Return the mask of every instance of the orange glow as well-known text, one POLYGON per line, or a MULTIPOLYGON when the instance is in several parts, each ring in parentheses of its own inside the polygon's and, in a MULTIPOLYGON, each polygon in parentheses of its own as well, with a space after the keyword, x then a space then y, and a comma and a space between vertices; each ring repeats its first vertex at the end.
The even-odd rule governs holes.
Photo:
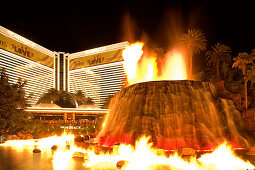
POLYGON ((124 49, 122 55, 124 59, 124 67, 126 72, 128 76, 128 83, 130 84, 134 84, 135 82, 137 70, 137 64, 139 60, 143 53, 142 46, 143 48, 143 43, 137 43, 133 44, 129 45, 131 46, 126 47, 125 51, 124 49))
POLYGON ((181 52, 180 52, 176 50, 172 50, 166 54, 166 58, 165 65, 163 69, 164 70, 159 78, 161 80, 184 80, 188 79, 185 65, 186 66, 184 58, 181 52))
POLYGON ((58 145, 56 146, 65 148, 67 143, 70 145, 74 145, 73 140, 74 142, 74 135, 68 134, 66 134, 65 132, 60 136, 53 135, 55 136, 53 136, 40 139, 19 140, 9 140, 2 144, 1 145, 7 146, 11 146, 17 148, 22 148, 28 146, 35 146, 40 149, 44 149, 51 150, 51 147, 54 145, 58 145))
POLYGON ((255 168, 249 161, 244 161, 236 156, 231 148, 225 142, 217 149, 213 152, 209 154, 204 155, 197 160, 195 156, 191 156, 188 160, 181 157, 176 152, 169 156, 170 157, 165 156, 164 152, 158 152, 158 149, 154 149, 151 143, 148 142, 150 138, 148 137, 142 137, 136 142, 135 147, 128 145, 121 145, 111 154, 104 154, 102 153, 98 155, 93 153, 93 151, 89 153, 90 159, 83 165, 88 168, 95 169, 99 168, 100 169, 108 168, 112 169, 116 169, 117 162, 123 160, 127 162, 121 169, 131 170, 164 169, 184 169, 182 170, 191 169, 210 169, 214 170, 229 169, 253 169, 255 168))
POLYGON ((112 153, 99 152, 97 147, 91 147, 87 150, 78 147, 74 145, 74 140, 73 135, 64 134, 59 137, 54 136, 37 140, 12 140, 0 145, 15 147, 25 145, 33 145, 36 143, 39 148, 48 150, 53 144, 58 145, 58 149, 53 154, 53 169, 71 169, 74 165, 73 156, 77 153, 84 156, 84 166, 89 169, 117 169, 116 164, 120 161, 125 161, 125 163, 121 169, 129 170, 170 169, 195 169, 193 170, 202 169, 220 170, 233 169, 253 169, 255 168, 250 162, 242 160, 235 154, 230 145, 224 143, 211 153, 202 155, 198 160, 195 155, 184 158, 179 155, 175 152, 169 156, 166 156, 164 151, 152 147, 152 143, 149 143, 150 137, 142 137, 138 140, 136 142, 135 146, 127 145, 122 144, 113 149, 112 153), (70 144, 70 149, 66 148, 66 143, 70 144))
POLYGON ((213 153, 204 155, 200 158, 198 160, 202 163, 205 168, 206 169, 210 169, 208 168, 220 170, 231 169, 254 169, 255 167, 248 162, 241 159, 237 157, 232 148, 232 147, 225 142, 216 149, 213 153))
POLYGON ((157 65, 156 58, 154 57, 147 57, 146 55, 146 57, 142 59, 140 64, 138 66, 137 73, 138 73, 136 78, 136 82, 141 82, 152 81, 157 79, 157 74, 158 70, 157 69, 157 65))
POLYGON ((130 45, 123 52, 124 64, 124 68, 127 75, 128 85, 131 85, 137 83, 148 81, 171 80, 183 80, 188 79, 186 70, 186 66, 185 62, 184 57, 181 52, 175 49, 175 50, 170 51, 165 55, 167 56, 161 56, 162 58, 164 57, 164 62, 161 68, 158 68, 157 58, 155 56, 151 56, 143 54, 143 43, 138 42, 130 45), (158 76, 158 70, 162 68, 162 74, 158 76))

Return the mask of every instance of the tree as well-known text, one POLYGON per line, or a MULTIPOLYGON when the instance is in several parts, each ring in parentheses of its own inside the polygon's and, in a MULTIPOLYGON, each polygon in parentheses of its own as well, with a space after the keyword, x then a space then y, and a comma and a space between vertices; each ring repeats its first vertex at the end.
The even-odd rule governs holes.
POLYGON ((74 95, 76 102, 77 100, 78 105, 81 105, 85 103, 86 102, 86 98, 84 94, 83 95, 82 90, 80 90, 76 91, 76 93, 74 95))
POLYGON ((208 66, 214 65, 215 67, 216 65, 216 76, 219 80, 220 78, 220 63, 230 63, 231 61, 231 49, 230 47, 223 44, 218 43, 214 46, 212 46, 212 50, 206 52, 206 58, 208 66))
POLYGON ((199 54, 202 51, 206 49, 206 44, 207 40, 206 40, 204 35, 200 30, 196 29, 189 29, 187 33, 183 34, 180 39, 180 45, 184 47, 186 51, 189 65, 188 67, 189 73, 188 71, 188 76, 191 77, 192 73, 193 55, 199 54))
POLYGON ((51 88, 48 90, 48 95, 50 99, 50 102, 51 104, 56 102, 56 99, 57 101, 60 95, 59 91, 57 89, 51 88))
POLYGON ((238 56, 236 56, 233 60, 235 61, 232 66, 232 68, 238 68, 242 70, 243 78, 244 76, 245 88, 245 106, 246 110, 248 108, 247 93, 247 68, 248 64, 254 63, 253 62, 254 56, 253 52, 252 54, 248 54, 247 52, 241 52, 243 53, 239 53, 238 56))
POLYGON ((51 103, 51 104, 56 102, 59 98, 60 96, 60 92, 57 90, 53 88, 50 88, 47 93, 46 93, 42 96, 38 102, 39 103, 51 103))
POLYGON ((83 104, 90 105, 95 104, 92 98, 90 97, 86 97, 85 103, 83 104))
POLYGON ((19 79, 17 83, 15 84, 10 84, 9 81, 8 77, 5 70, 1 68, 0 73, 0 125, 0 131, 11 134, 17 134, 18 132, 22 132, 26 131, 28 125, 30 124, 32 116, 30 113, 24 111, 26 104, 25 93, 23 89, 24 86, 26 82, 19 79))
POLYGON ((251 88, 254 88, 255 74, 255 66, 253 63, 252 66, 251 64, 247 70, 247 79, 250 80, 251 84, 250 85, 251 88))

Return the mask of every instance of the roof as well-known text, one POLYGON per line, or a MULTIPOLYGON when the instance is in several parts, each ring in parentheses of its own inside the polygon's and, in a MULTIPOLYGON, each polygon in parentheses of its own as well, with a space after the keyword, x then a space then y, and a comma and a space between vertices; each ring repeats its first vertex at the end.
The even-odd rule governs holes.
POLYGON ((31 108, 62 108, 60 106, 56 104, 46 103, 40 103, 36 105, 31 108))
POLYGON ((98 105, 92 105, 94 104, 90 105, 81 105, 77 108, 90 110, 95 109, 100 109, 98 105))

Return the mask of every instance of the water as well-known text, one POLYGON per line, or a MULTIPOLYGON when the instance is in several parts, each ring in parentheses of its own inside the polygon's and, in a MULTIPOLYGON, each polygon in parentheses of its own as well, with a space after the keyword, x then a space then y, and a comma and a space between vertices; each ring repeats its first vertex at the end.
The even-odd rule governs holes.
MULTIPOLYGON (((44 150, 43 149, 41 153, 34 153, 32 152, 33 148, 32 146, 28 146, 20 148, 14 147, 4 146, 0 146, 0 170, 53 170, 51 169, 60 170, 82 170, 80 169, 86 170, 90 169, 99 170, 106 169, 104 170, 109 170, 118 169, 113 167, 110 163, 108 166, 112 168, 107 168, 106 164, 108 163, 104 163, 104 166, 95 167, 91 168, 87 168, 82 165, 82 161, 73 159, 66 161, 64 160, 60 161, 61 165, 54 165, 53 161, 53 154, 52 152, 48 150, 44 150)), ((244 160, 249 160, 254 166, 255 164, 255 156, 250 156, 246 155, 247 150, 241 150, 236 153, 244 160)), ((158 168, 161 169, 163 168, 158 168)))
POLYGON ((65 169, 76 170, 85 169, 82 164, 82 161, 80 160, 71 159, 68 163, 69 164, 62 163, 66 165, 68 165, 67 166, 63 168, 63 166, 53 164, 53 152, 49 150, 44 150, 43 149, 41 153, 33 153, 33 146, 27 146, 20 148, 18 147, 0 146, 0 170, 40 170, 65 169))

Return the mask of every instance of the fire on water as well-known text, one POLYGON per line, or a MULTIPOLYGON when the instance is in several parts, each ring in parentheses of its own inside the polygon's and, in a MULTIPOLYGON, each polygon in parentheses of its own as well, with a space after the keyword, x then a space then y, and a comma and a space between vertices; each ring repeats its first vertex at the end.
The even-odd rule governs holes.
POLYGON ((186 70, 186 66, 183 54, 179 51, 175 49, 168 51, 166 55, 161 57, 164 57, 164 62, 161 68, 162 69, 164 70, 159 76, 158 71, 158 67, 157 58, 154 56, 145 55, 143 49, 143 45, 145 45, 141 42, 137 42, 127 47, 123 51, 122 55, 124 59, 124 68, 127 76, 128 84, 129 85, 135 84, 136 83, 148 81, 169 80, 184 80, 188 79, 186 70))
POLYGON ((219 146, 211 153, 205 154, 198 158, 197 159, 196 154, 190 154, 189 157, 184 157, 179 153, 177 151, 167 156, 164 150, 152 147, 152 143, 149 142, 150 137, 142 137, 138 140, 136 142, 135 146, 120 144, 122 145, 116 145, 110 152, 106 152, 102 149, 98 149, 98 146, 94 144, 88 149, 81 148, 76 146, 74 140, 74 135, 63 134, 63 135, 59 137, 55 136, 36 140, 11 140, 0 145, 5 146, 17 147, 20 149, 25 146, 33 146, 35 145, 42 150, 47 150, 54 145, 58 146, 54 152, 51 152, 53 165, 54 169, 69 169, 71 160, 78 156, 82 161, 84 167, 91 169, 116 169, 120 168, 129 170, 132 169, 142 170, 153 169, 199 169, 226 170, 235 169, 254 169, 255 167, 248 161, 243 160, 237 156, 231 147, 226 142, 219 146))

